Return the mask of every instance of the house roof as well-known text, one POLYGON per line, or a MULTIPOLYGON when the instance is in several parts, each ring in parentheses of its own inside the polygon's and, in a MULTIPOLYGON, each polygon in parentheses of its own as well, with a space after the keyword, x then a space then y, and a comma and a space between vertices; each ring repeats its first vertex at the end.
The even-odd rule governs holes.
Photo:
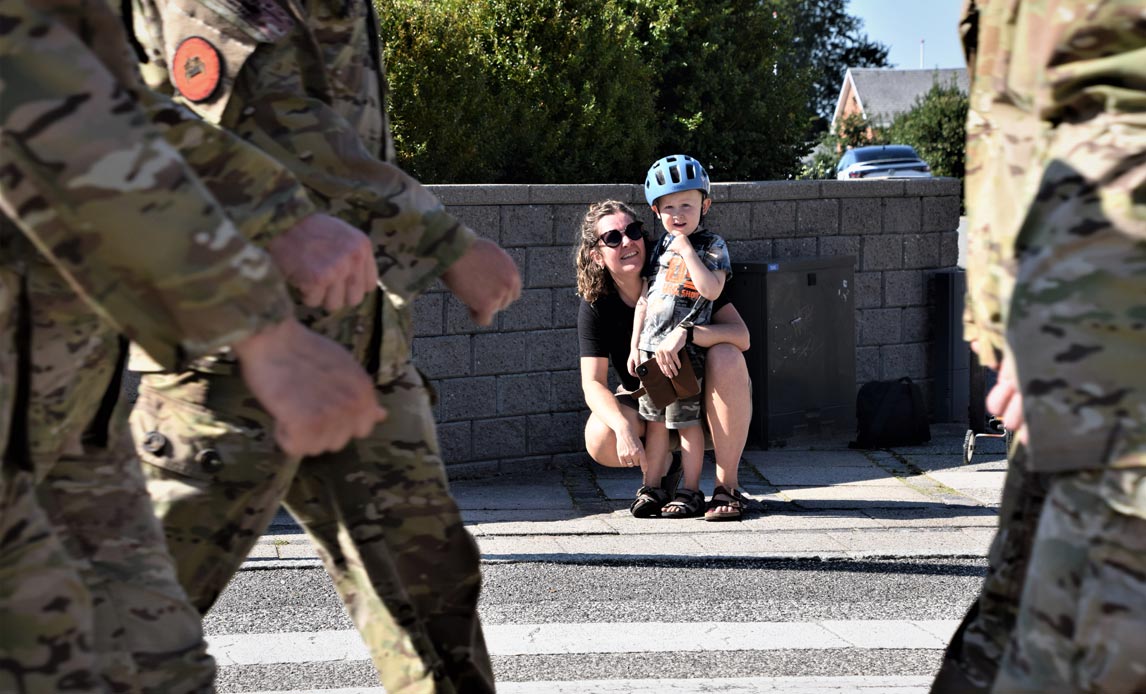
POLYGON ((860 107, 867 118, 880 125, 887 125, 898 115, 911 109, 917 98, 923 95, 936 83, 949 84, 953 81, 965 93, 969 91, 969 80, 966 68, 942 69, 913 69, 847 68, 832 121, 834 127, 844 105, 844 98, 850 84, 858 99, 860 107))

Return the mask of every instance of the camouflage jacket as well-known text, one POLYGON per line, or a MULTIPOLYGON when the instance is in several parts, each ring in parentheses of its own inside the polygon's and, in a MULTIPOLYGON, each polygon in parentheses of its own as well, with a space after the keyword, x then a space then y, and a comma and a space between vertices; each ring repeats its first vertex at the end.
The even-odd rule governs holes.
POLYGON ((30 372, 28 425, 32 458, 48 460, 74 443, 93 416, 114 374, 120 350, 117 333, 129 335, 165 365, 177 366, 181 356, 210 353, 290 314, 289 298, 268 256, 243 237, 278 234, 315 209, 293 177, 263 153, 144 89, 118 16, 107 3, 72 0, 0 0, 6 28, 0 35, 0 197, 0 266, 4 279, 8 318, 0 328, 1 363, 30 372), (208 188, 224 194, 245 217, 243 230, 231 222, 208 188), (11 335, 20 315, 31 316, 29 347, 11 335), (221 173, 220 161, 234 167, 221 173), (183 158, 172 143, 189 152, 183 158), (196 172, 212 174, 204 181, 196 172))
MULTIPOLYGON (((965 337, 976 341, 981 362, 992 367, 1006 348, 1005 332, 1016 275, 1016 246, 1039 190, 1047 164, 1059 154, 1119 125, 1141 132, 1144 89, 1129 86, 1146 79, 1146 54, 1141 46, 1146 11, 1140 0, 1115 0, 1098 5, 1080 0, 965 0, 961 28, 971 81, 967 134, 965 189, 968 214, 965 337), (1091 117, 1100 105, 1107 111, 1103 118, 1091 117), (1057 126, 1077 121, 1070 129, 1057 126)), ((1110 200, 1106 207, 1123 220, 1142 213, 1141 201, 1135 214, 1129 190, 1109 185, 1103 194, 1110 200)), ((1098 162, 1106 155, 1093 155, 1092 181, 1101 181, 1120 167, 1133 166, 1131 159, 1142 152, 1128 152, 1124 162, 1098 162)), ((1072 159, 1081 156, 1077 148, 1071 151, 1072 159)))
POLYGON ((469 249, 475 234, 444 210, 443 205, 425 187, 390 163, 393 151, 385 116, 385 85, 374 14, 367 0, 251 0, 239 3, 222 0, 134 0, 133 27, 148 56, 143 75, 153 87, 170 91, 204 117, 245 138, 282 162, 307 186, 320 207, 368 233, 373 241, 384 295, 333 316, 301 308, 303 321, 348 347, 366 365, 376 365, 379 381, 389 380, 409 357, 410 327, 408 304, 469 249), (215 73, 203 70, 204 65, 218 66, 215 73))

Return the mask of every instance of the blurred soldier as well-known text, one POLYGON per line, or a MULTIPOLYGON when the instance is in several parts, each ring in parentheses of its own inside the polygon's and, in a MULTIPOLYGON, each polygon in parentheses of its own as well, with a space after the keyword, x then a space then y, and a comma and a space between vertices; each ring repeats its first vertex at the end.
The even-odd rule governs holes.
POLYGON ((1047 496, 1031 542, 1025 585, 993 689, 997 692, 1146 692, 1146 458, 1146 372, 1138 364, 1146 350, 1146 29, 1146 8, 1140 0, 1027 2, 975 0, 966 14, 977 26, 969 123, 967 196, 973 234, 969 240, 968 300, 978 331, 976 346, 984 361, 1002 354, 1000 383, 988 402, 1010 427, 1023 425, 1030 498, 1045 481, 1047 496))
MULTIPOLYGON (((230 182, 229 196, 252 195, 240 205, 268 233, 331 238, 347 226, 315 211, 292 177, 257 151, 150 97, 141 87, 117 16, 107 5, 0 0, 4 29, 0 38, 0 278, 0 554, 0 691, 202 691, 210 689, 215 665, 205 651, 199 618, 179 586, 130 446, 116 444, 126 438, 126 409, 115 407, 124 350, 117 332, 132 336, 165 364, 232 344, 252 392, 274 410, 280 444, 298 455, 342 447, 350 436, 364 434, 382 415, 368 379, 339 346, 302 328, 291 316, 290 302, 269 257, 245 241, 191 168, 149 123, 149 116, 173 141, 196 144, 200 164, 211 171, 210 157, 242 160, 251 178, 230 182)), ((305 290, 315 293, 346 285, 347 261, 333 253, 312 264, 282 256, 305 290)))
POLYGON ((427 189, 388 162, 393 153, 384 107, 385 86, 373 9, 367 0, 296 2, 275 0, 243 5, 243 11, 214 3, 140 0, 133 5, 137 39, 147 52, 143 72, 151 87, 170 90, 202 116, 245 138, 285 164, 311 191, 321 208, 369 232, 383 289, 356 308, 338 312, 301 311, 301 320, 347 347, 374 376, 389 419, 369 437, 338 452, 291 464, 263 432, 270 418, 249 400, 232 362, 223 358, 202 359, 183 372, 160 372, 140 358, 131 367, 146 372, 131 423, 181 581, 199 610, 208 610, 283 502, 314 539, 338 590, 369 648, 387 692, 493 692, 493 677, 477 613, 480 578, 479 553, 450 494, 435 432, 430 387, 410 360, 410 302, 439 277, 481 325, 520 295, 520 280, 510 256, 451 216, 427 189))

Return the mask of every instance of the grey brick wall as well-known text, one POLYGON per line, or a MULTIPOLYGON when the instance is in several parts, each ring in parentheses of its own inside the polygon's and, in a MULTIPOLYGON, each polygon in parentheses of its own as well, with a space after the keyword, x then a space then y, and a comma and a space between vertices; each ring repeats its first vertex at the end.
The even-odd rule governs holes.
MULTIPOLYGON (((557 463, 582 455, 582 429, 587 413, 581 394, 575 324, 578 302, 574 288, 573 252, 580 219, 589 202, 610 198, 630 202, 650 228, 657 228, 638 185, 431 185, 449 210, 484 236, 498 241, 516 259, 524 281, 523 298, 484 329, 471 324, 465 307, 437 285, 415 303, 415 359, 438 393, 439 436, 451 474, 478 473, 557 463)), ((733 261, 824 255, 850 255, 856 257, 856 386, 870 380, 911 376, 931 395, 931 310, 927 293, 927 274, 936 269, 952 267, 956 264, 960 182, 952 178, 911 181, 812 181, 715 184, 708 226, 728 240, 733 261)))

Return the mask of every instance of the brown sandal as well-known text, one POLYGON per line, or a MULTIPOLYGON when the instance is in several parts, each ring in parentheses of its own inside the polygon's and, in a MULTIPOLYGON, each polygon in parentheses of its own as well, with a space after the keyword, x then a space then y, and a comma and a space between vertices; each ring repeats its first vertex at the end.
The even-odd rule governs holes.
POLYGON ((636 497, 630 506, 630 511, 633 516, 639 518, 652 518, 660 515, 669 498, 668 493, 663 489, 655 487, 643 486, 637 490, 636 497))
POLYGON ((676 492, 674 499, 665 505, 661 511, 662 518, 689 518, 698 516, 703 513, 705 498, 702 492, 698 490, 681 489, 676 492))
POLYGON ((717 486, 714 490, 704 515, 706 521, 723 521, 740 520, 743 514, 744 500, 742 493, 736 489, 729 490, 722 486, 717 486), (723 511, 722 507, 729 507, 723 511))

